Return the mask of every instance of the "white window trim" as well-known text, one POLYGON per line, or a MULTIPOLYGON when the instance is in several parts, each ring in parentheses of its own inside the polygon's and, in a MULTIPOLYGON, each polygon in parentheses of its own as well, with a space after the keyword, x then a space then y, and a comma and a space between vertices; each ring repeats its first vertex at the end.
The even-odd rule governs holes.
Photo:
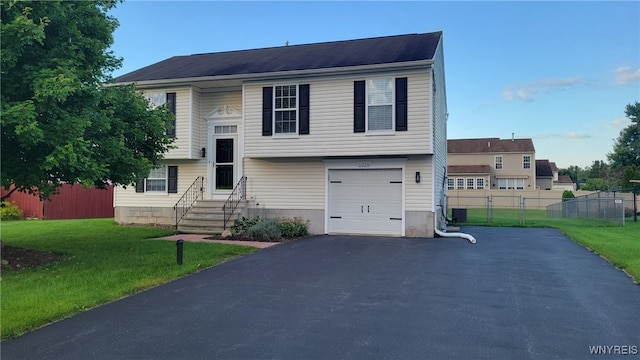
MULTIPOLYGON (((146 178, 145 176, 144 181, 144 194, 147 195, 168 195, 168 165, 160 165, 162 166, 157 166, 158 168, 163 166, 165 175, 164 180, 164 191, 148 190, 147 189, 147 181, 149 178, 150 173, 146 178)), ((160 180, 160 178, 151 178, 154 180, 160 180)))
POLYGON ((522 158, 522 166, 523 170, 530 170, 532 165, 531 162, 531 155, 523 155, 522 158), (527 157, 529 158, 528 165, 529 163, 529 168, 525 167, 525 157, 527 157))
MULTIPOLYGON (((395 112, 396 104, 396 91, 395 78, 388 76, 380 76, 378 77, 367 78, 365 81, 365 135, 372 135, 376 136, 385 135, 395 135, 396 116, 395 112), (369 81, 375 80, 377 79, 386 79, 390 80, 392 85, 391 104, 391 116, 392 114, 391 125, 392 125, 391 129, 373 130, 369 130, 369 107, 370 105, 368 101, 369 99, 369 81)), ((377 104, 380 105, 385 105, 383 104, 377 104)))
POLYGON ((480 190, 484 190, 486 186, 486 182, 484 178, 476 178, 475 183, 476 181, 476 189, 480 190), (482 185, 479 185, 481 181, 482 185))
POLYGON ((299 101, 300 103, 299 95, 299 83, 281 83, 273 86, 272 107, 272 138, 299 138, 300 119, 299 114, 299 101), (276 109, 276 87, 284 87, 287 86, 296 86, 296 105, 295 109, 279 110, 276 109), (295 110, 296 116, 296 133, 276 133, 276 113, 283 111, 292 111, 295 110))
POLYGON ((496 155, 494 158, 494 166, 496 170, 503 170, 504 168, 504 159, 502 155, 496 155), (498 168, 498 164, 500 164, 500 168, 498 168), (498 163, 498 159, 500 160, 498 163))
POLYGON ((466 178, 465 181, 465 188, 471 190, 475 189, 475 179, 473 178, 466 178), (471 187, 469 187, 469 181, 471 181, 471 187))

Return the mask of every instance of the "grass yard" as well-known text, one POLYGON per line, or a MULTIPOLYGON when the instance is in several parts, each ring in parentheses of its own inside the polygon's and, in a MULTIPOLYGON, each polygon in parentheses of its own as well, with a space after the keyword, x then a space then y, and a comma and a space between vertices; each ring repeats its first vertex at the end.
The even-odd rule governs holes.
POLYGON ((607 259, 612 264, 628 273, 634 280, 636 284, 640 284, 640 222, 633 222, 633 218, 626 218, 624 226, 616 226, 594 220, 546 218, 545 210, 527 210, 525 224, 520 224, 519 217, 520 209, 494 209, 491 222, 487 223, 487 209, 468 209, 467 221, 464 225, 503 226, 544 227, 556 228, 573 240, 607 259))
POLYGON ((184 261, 182 266, 176 265, 176 244, 172 241, 153 240, 152 238, 173 234, 171 230, 151 228, 118 226, 112 219, 82 219, 84 220, 3 221, 1 225, 2 240, 5 245, 45 251, 63 255, 61 261, 31 270, 3 271, 1 282, 1 335, 3 339, 15 337, 44 325, 139 291, 158 285, 239 256, 257 251, 257 249, 243 246, 200 243, 184 243, 184 261))

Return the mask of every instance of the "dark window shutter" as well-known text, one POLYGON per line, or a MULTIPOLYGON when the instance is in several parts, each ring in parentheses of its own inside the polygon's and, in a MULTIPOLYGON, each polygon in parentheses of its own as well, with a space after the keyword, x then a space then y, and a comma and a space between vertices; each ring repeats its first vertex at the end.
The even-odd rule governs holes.
POLYGON ((272 107, 273 101, 273 87, 263 87, 263 100, 262 131, 262 136, 272 136, 272 123, 273 111, 272 107))
POLYGON ((176 166, 168 166, 168 183, 167 187, 168 193, 177 193, 177 189, 178 173, 178 167, 176 166))
POLYGON ((357 133, 361 132, 365 132, 365 81, 355 81, 354 84, 354 132, 357 133))
POLYGON ((171 93, 167 93, 166 96, 167 105, 170 112, 174 115, 173 122, 172 126, 167 129, 167 134, 170 138, 174 138, 176 135, 176 94, 177 93, 173 92, 171 93))
POLYGON ((396 122, 395 131, 407 131, 408 127, 407 120, 407 78, 396 78, 395 107, 396 122))
POLYGON ((309 87, 308 83, 303 85, 299 85, 299 134, 309 134, 309 87))
POLYGON ((144 178, 143 176, 139 176, 136 183, 136 187, 135 189, 136 193, 142 193, 145 191, 144 182, 144 178))

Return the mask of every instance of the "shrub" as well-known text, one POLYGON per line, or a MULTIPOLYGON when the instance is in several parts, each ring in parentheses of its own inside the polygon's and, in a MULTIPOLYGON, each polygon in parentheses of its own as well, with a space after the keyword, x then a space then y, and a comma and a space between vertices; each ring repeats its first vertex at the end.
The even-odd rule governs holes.
POLYGON ((562 201, 565 201, 576 198, 575 197, 575 196, 571 190, 564 190, 562 194, 562 201))
POLYGON ((246 236, 256 241, 261 241, 265 242, 270 241, 279 241, 281 238, 281 233, 277 221, 272 219, 267 220, 263 220, 258 222, 254 225, 248 228, 246 232, 246 236))
POLYGON ((252 218, 245 218, 244 215, 241 219, 237 219, 234 223, 233 228, 232 226, 231 232, 235 234, 240 234, 245 232, 250 228, 260 222, 265 221, 265 219, 259 216, 252 218))
POLYGON ((278 227, 280 231, 282 237, 287 239, 301 237, 308 235, 308 231, 309 221, 305 221, 301 218, 296 217, 292 219, 288 218, 282 218, 278 223, 278 227))
POLYGON ((7 201, 3 201, 1 205, 0 214, 0 218, 3 220, 21 220, 25 218, 21 210, 16 205, 11 203, 7 201))

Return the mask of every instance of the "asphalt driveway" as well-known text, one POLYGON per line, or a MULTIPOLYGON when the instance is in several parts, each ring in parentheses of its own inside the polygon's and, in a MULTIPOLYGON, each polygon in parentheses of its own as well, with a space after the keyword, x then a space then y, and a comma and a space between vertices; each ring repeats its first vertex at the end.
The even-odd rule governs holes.
POLYGON ((434 239, 322 236, 281 244, 124 299, 94 309, 1 344, 2 359, 389 359, 590 359, 590 346, 610 346, 599 350, 634 358, 640 358, 640 289, 622 272, 615 269, 604 260, 551 229, 533 229, 468 227, 462 229, 476 237, 478 242, 475 246, 462 239, 434 239))

